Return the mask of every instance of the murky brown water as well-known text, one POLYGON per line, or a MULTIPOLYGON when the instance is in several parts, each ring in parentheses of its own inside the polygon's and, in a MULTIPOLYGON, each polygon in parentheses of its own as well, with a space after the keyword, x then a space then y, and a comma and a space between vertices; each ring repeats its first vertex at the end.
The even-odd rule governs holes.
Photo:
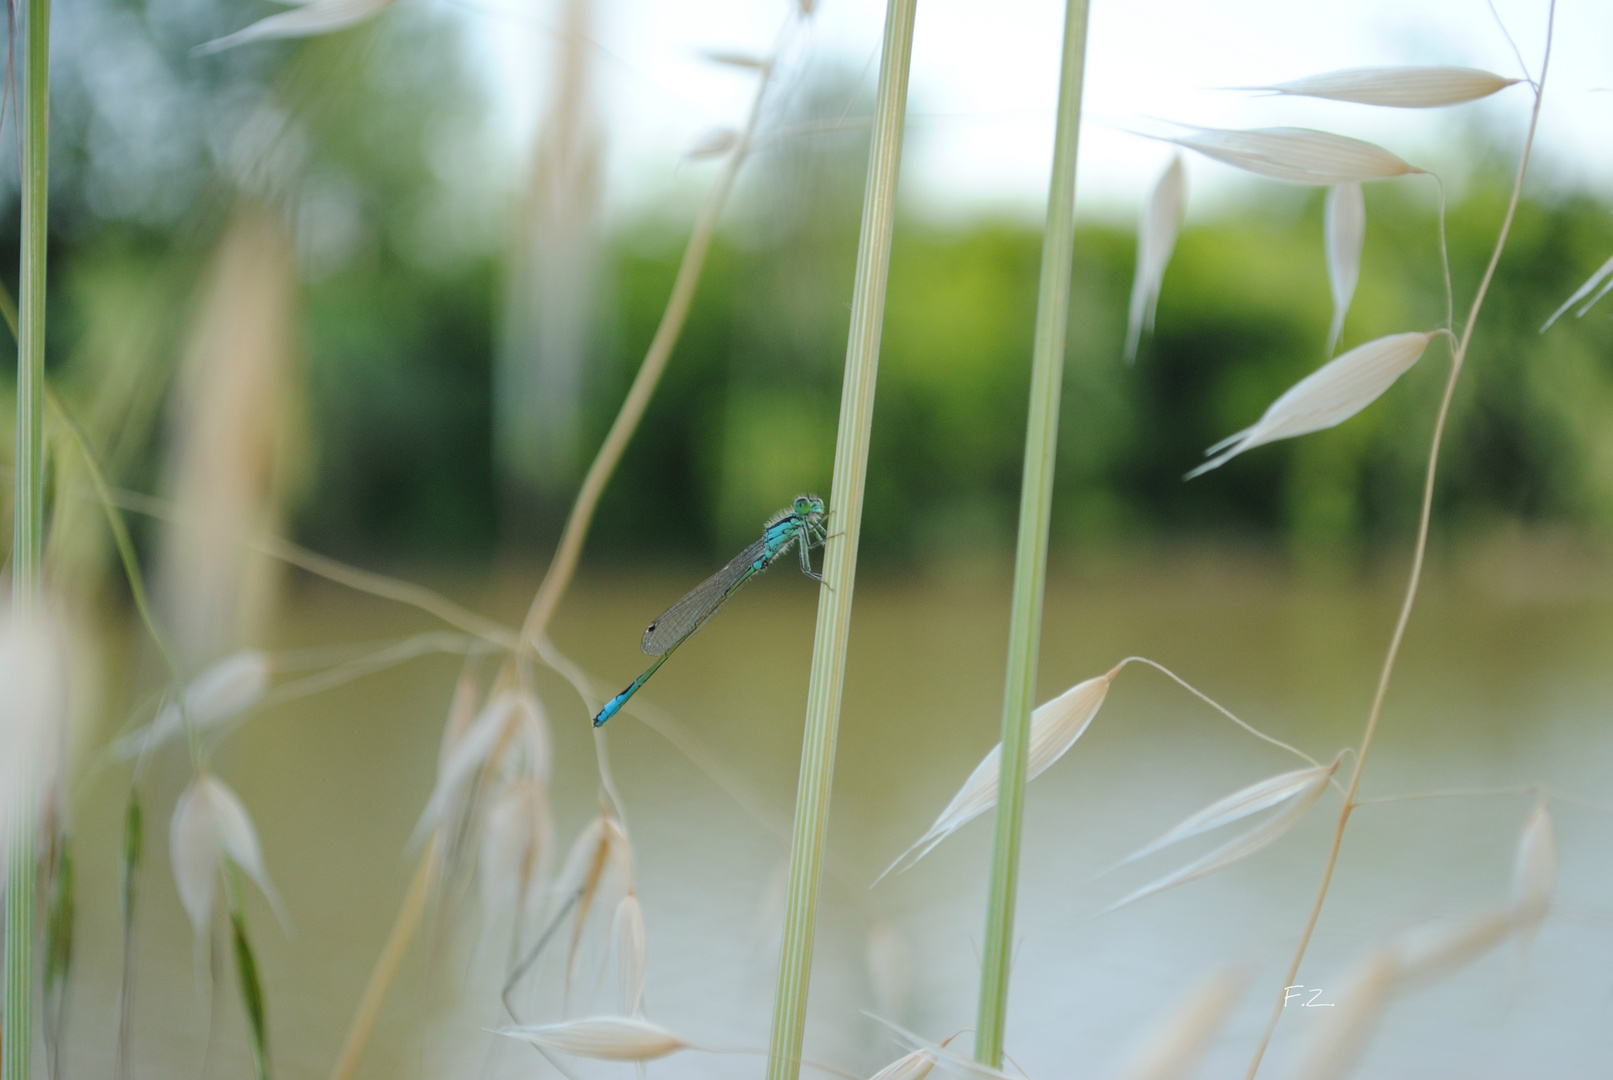
MULTIPOLYGON (((1189 812, 1244 784, 1294 765, 1147 670, 1124 672, 1088 736, 1030 790, 1009 1046, 1034 1078, 1096 1075, 1200 977, 1233 962, 1257 979, 1203 1075, 1240 1075, 1317 883, 1337 796, 1329 796, 1295 832, 1239 867, 1097 919, 1108 902, 1214 845, 1214 839, 1099 878, 1094 876, 1189 812)), ((858 591, 836 779, 831 855, 807 1054, 866 1075, 896 1052, 864 1009, 877 1009, 936 1039, 972 1025, 990 826, 976 821, 910 872, 869 892, 866 883, 926 825, 996 737, 1007 620, 1007 574, 963 565, 914 580, 865 579, 858 591), (907 955, 907 974, 876 994, 865 964, 870 932, 893 939, 907 955)), ((721 766, 715 780, 629 716, 606 729, 632 830, 649 941, 648 1005, 652 1018, 707 1046, 741 1049, 766 1045, 775 952, 767 898, 784 856, 813 626, 813 589, 793 575, 775 574, 752 586, 667 665, 643 695, 695 735, 721 766)), ((432 784, 440 729, 459 660, 438 655, 256 717, 218 754, 217 767, 251 809, 294 926, 283 936, 263 902, 252 902, 279 1076, 325 1076, 414 866, 404 846, 432 784)), ((1603 570, 1538 554, 1436 572, 1409 638, 1363 789, 1367 795, 1536 783, 1602 799, 1613 776, 1613 593, 1603 570)), ((1359 737, 1400 584, 1314 580, 1223 557, 1185 555, 1054 576, 1047 604, 1041 684, 1046 696, 1138 652, 1167 664, 1252 722, 1322 758, 1359 737)), ((1613 818, 1580 805, 1555 803, 1562 864, 1558 903, 1527 959, 1508 947, 1395 1004, 1359 1075, 1475 1078, 1596 1074, 1613 1061, 1613 818)), ((1389 933, 1504 899, 1526 796, 1428 801, 1363 809, 1356 817, 1302 982, 1330 992, 1354 958, 1389 933)), ((524 1046, 489 1055, 483 1029, 501 1022, 493 989, 504 930, 480 942, 473 920, 426 935, 407 963, 360 1076, 552 1075, 524 1046)), ((167 869, 166 819, 185 768, 177 752, 149 785, 150 842, 138 954, 136 1076, 198 1076, 215 1012, 208 1077, 249 1073, 233 983, 209 1001, 197 992, 190 938, 167 869)), ((124 779, 103 781, 79 811, 82 924, 68 1076, 108 1076, 117 970, 116 830, 124 779)), ((588 576, 568 599, 554 632, 561 647, 607 682, 627 682, 638 670, 641 626, 701 574, 588 576)), ((424 616, 307 582, 293 590, 276 636, 279 647, 393 638, 433 626, 424 616)), ((556 679, 541 685, 556 734, 555 802, 564 844, 598 802, 585 707, 556 679)), ((514 623, 531 581, 448 581, 454 596, 514 623)), ((651 1066, 653 1076, 756 1077, 760 1058, 686 1053, 651 1066)), ((1316 1014, 1289 1010, 1269 1072, 1280 1077, 1316 1014)), ((630 1075, 619 1065, 580 1075, 630 1075)))

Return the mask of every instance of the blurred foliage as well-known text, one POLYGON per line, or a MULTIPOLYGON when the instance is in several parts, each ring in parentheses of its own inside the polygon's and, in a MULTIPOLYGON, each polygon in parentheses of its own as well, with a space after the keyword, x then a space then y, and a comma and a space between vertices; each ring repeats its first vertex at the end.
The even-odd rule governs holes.
MULTIPOLYGON (((194 4, 192 0, 92 0, 59 28, 53 207, 52 367, 121 484, 160 492, 167 390, 199 279, 231 207, 248 200, 279 208, 297 243, 305 287, 302 323, 312 468, 291 512, 301 539, 336 553, 461 555, 547 545, 560 530, 558 507, 537 534, 501 537, 490 433, 500 231, 510 199, 488 175, 482 101, 447 15, 400 9, 350 33, 191 58, 190 47, 268 11, 261 3, 194 4)), ((1253 421, 1272 399, 1321 363, 1329 311, 1321 242, 1321 191, 1252 183, 1250 203, 1185 230, 1165 282, 1156 331, 1133 366, 1120 359, 1135 244, 1128 228, 1090 225, 1079 232, 1056 503, 1055 544, 1095 549, 1178 535, 1277 543, 1304 559, 1346 559, 1410 527, 1448 350, 1440 343, 1376 405, 1335 430, 1255 450, 1192 484, 1181 479, 1210 444, 1253 421)), ((746 173, 667 374, 601 506, 589 553, 641 558, 650 550, 705 560, 753 535, 761 519, 805 488, 828 493, 867 132, 819 120, 846 117, 846 72, 798 89, 746 173)), ((1036 226, 1009 220, 943 224, 910 217, 896 231, 878 396, 863 550, 876 560, 905 561, 999 547, 1009 541, 1017 499, 1040 240, 1036 226)), ((1453 417, 1439 492, 1442 528, 1483 529, 1498 521, 1562 522, 1606 535, 1613 526, 1613 348, 1607 305, 1540 336, 1539 324, 1613 249, 1613 213, 1591 197, 1559 195, 1525 203, 1492 291, 1453 417)), ((1438 326, 1444 307, 1430 185, 1408 180, 1369 186, 1365 264, 1344 347, 1387 333, 1438 326)), ((654 214, 620 225, 609 241, 610 280, 585 398, 585 446, 601 440, 659 320, 689 226, 654 214)), ((1448 220, 1459 319, 1463 317, 1505 206, 1506 165, 1479 166, 1448 220)), ((0 222, 0 262, 16 245, 15 204, 0 222)))

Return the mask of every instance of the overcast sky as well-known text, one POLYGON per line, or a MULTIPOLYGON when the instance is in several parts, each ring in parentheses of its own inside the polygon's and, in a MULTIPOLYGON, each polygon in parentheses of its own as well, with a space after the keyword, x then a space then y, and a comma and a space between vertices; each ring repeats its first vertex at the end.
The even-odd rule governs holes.
MULTIPOLYGON (((1213 126, 1311 126, 1369 138, 1459 184, 1462 167, 1456 136, 1481 121, 1509 139, 1521 140, 1531 100, 1527 87, 1515 86, 1484 102, 1443 110, 1394 110, 1301 99, 1279 99, 1217 89, 1268 83, 1345 67, 1407 63, 1468 65, 1517 76, 1519 63, 1483 0, 1093 0, 1079 188, 1084 212, 1126 216, 1168 157, 1167 147, 1127 132, 1159 118, 1213 126)), ((1045 198, 1063 11, 1061 0, 919 0, 903 193, 934 214, 974 215, 1006 209, 1037 216, 1045 198)), ((766 53, 790 9, 780 0, 596 0, 596 92, 609 134, 609 204, 620 213, 697 184, 714 165, 680 162, 682 152, 705 131, 742 121, 755 76, 703 60, 706 49, 766 53)), ((1608 0, 1561 0, 1541 134, 1538 182, 1589 187, 1613 199, 1613 91, 1613 12, 1608 0)), ((558 0, 463 0, 498 105, 496 130, 513 149, 531 135, 551 67, 558 0)), ((822 0, 791 48, 785 83, 816 65, 840 64, 875 81, 884 7, 880 0, 822 0)), ((1530 70, 1539 72, 1547 8, 1541 0, 1496 0, 1530 70)), ((1247 195, 1251 182, 1205 159, 1190 160, 1195 212, 1202 213, 1231 194, 1247 195)))

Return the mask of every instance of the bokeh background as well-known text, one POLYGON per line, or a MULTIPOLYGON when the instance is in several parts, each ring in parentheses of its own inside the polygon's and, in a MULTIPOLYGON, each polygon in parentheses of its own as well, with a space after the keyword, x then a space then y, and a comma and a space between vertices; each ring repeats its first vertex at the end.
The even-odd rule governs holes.
MULTIPOLYGON (((54 22, 49 369, 116 485, 168 507, 131 522, 189 671, 247 644, 287 657, 393 639, 429 624, 245 552, 242 533, 279 533, 327 554, 429 583, 511 624, 519 619, 579 481, 654 333, 694 215, 718 164, 693 149, 741 120, 756 74, 702 50, 767 54, 787 7, 755 0, 669 5, 626 0, 400 0, 360 27, 200 56, 192 48, 274 10, 238 0, 62 0, 54 22)), ((1529 103, 1521 86, 1481 104, 1412 117, 1219 90, 1367 63, 1463 63, 1514 74, 1518 64, 1486 4, 1106 4, 1095 2, 1073 304, 1061 424, 1043 688, 1049 695, 1135 651, 1154 655, 1320 756, 1355 737, 1395 608, 1447 355, 1439 345, 1379 403, 1337 430, 1256 450, 1192 484, 1181 475, 1321 361, 1330 316, 1318 190, 1253 180, 1195 159, 1189 215, 1141 356, 1122 361, 1137 205, 1169 153, 1133 131, 1156 123, 1308 124, 1375 139, 1444 178, 1457 312, 1475 288, 1506 201, 1529 103)), ((995 737, 1061 5, 924 3, 880 368, 836 833, 838 854, 811 1052, 871 1072, 892 1046, 857 1009, 878 1008, 939 1039, 970 1022, 984 827, 882 893, 863 887, 925 824, 995 737), (900 940, 901 994, 866 971, 868 942, 900 940)), ((1607 645, 1613 641, 1613 304, 1539 333, 1545 318, 1613 252, 1613 68, 1607 11, 1565 1, 1539 153, 1457 397, 1436 500, 1431 593, 1408 646, 1404 696, 1392 700, 1380 791, 1550 783, 1594 795, 1609 775, 1607 645)), ((827 494, 865 162, 880 5, 827 0, 779 54, 774 88, 667 375, 605 496, 555 639, 608 681, 632 678, 641 626, 803 489, 827 494)), ((1148 680, 1032 800, 1019 1042, 1032 1076, 1100 1066, 1194 979, 1231 960, 1275 981, 1326 840, 1314 820, 1271 862, 1105 925, 1091 916, 1121 891, 1090 876, 1216 795, 1282 767, 1148 680)), ((656 1015, 711 1044, 756 1047, 766 1038, 770 903, 804 694, 812 595, 803 583, 762 581, 646 690, 712 752, 698 766, 639 727, 619 735, 622 787, 636 806, 656 1015)), ((409 875, 404 844, 427 794, 457 661, 428 660, 375 681, 266 711, 220 749, 217 763, 252 808, 298 929, 285 940, 258 919, 280 1062, 288 1075, 323 1075, 409 875)), ((1379 1075, 1568 1075, 1608 1058, 1607 818, 1582 809, 1564 823, 1565 900, 1531 961, 1495 959, 1450 995, 1424 998, 1383 1040, 1379 1075)), ((1377 936, 1502 894, 1522 802, 1411 810, 1396 829, 1361 821, 1315 961, 1332 977, 1377 936)), ((52 574, 86 626, 83 760, 160 682, 92 504, 68 464, 57 478, 52 574)), ((492 959, 445 928, 411 962, 364 1076, 536 1066, 535 1059, 484 1056, 492 959)), ((211 1007, 192 993, 193 964, 155 828, 136 1074, 245 1067, 227 981, 211 1007)), ((1433 180, 1369 184, 1365 262, 1344 345, 1442 321, 1433 180)), ((78 797, 87 895, 73 1070, 106 1070, 117 976, 115 837, 123 783, 98 773, 78 797)), ((557 815, 567 838, 591 812, 595 789, 582 705, 556 679, 544 696, 558 735, 557 815)), ((15 144, 0 139, 0 267, 16 266, 15 144)), ((1531 66, 1544 39, 1541 5, 1499 5, 1531 66)), ((666 1063, 666 1075, 753 1075, 754 1063, 728 1058, 666 1063)), ((1257 993, 1226 1040, 1229 1070, 1259 1027, 1257 993)), ((178 762, 154 781, 153 822, 185 778, 178 762)))

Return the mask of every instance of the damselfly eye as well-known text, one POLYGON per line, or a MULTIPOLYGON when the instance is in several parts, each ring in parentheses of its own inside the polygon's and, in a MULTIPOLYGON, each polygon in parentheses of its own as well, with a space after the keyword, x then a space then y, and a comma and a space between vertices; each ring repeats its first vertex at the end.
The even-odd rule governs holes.
POLYGON ((793 509, 796 514, 803 514, 808 513, 811 509, 810 500, 803 496, 794 499, 793 509))

